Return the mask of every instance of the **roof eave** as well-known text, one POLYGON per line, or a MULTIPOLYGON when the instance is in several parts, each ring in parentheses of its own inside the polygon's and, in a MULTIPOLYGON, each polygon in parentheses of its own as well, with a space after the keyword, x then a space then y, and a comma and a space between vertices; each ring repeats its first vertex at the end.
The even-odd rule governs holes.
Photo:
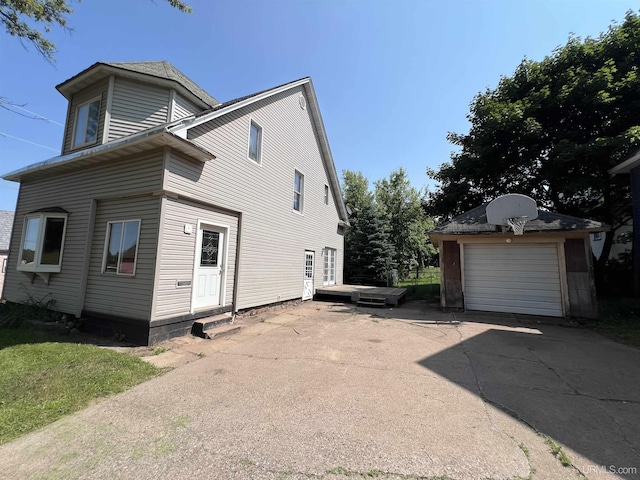
POLYGON ((111 153, 157 139, 162 138, 167 145, 171 146, 197 160, 203 162, 215 159, 215 155, 207 150, 186 139, 179 137, 168 131, 166 126, 161 126, 119 140, 62 156, 54 157, 46 160, 8 173, 2 176, 3 180, 20 182, 25 176, 66 165, 75 163, 107 153, 111 153))
POLYGON ((618 174, 626 173, 630 173, 633 168, 640 167, 640 149, 627 159, 609 170, 608 169, 608 173, 613 175, 618 174))
POLYGON ((111 75, 116 75, 146 82, 169 88, 174 88, 194 102, 198 104, 204 109, 216 107, 204 100, 187 88, 178 81, 173 79, 163 78, 153 75, 129 70, 100 62, 97 62, 88 68, 55 87, 67 100, 71 100, 72 95, 78 90, 75 86, 89 76, 96 76, 102 73, 104 77, 111 75))

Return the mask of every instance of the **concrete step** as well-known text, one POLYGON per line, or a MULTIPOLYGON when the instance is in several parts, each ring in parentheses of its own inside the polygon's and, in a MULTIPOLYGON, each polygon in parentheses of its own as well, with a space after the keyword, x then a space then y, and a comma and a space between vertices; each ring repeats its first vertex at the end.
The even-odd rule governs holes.
POLYGON ((210 339, 216 339, 232 335, 238 333, 241 329, 241 327, 237 325, 226 325, 224 326, 220 326, 207 330, 203 332, 204 334, 203 338, 210 339))
POLYGON ((213 338, 206 336, 206 332, 213 329, 227 325, 231 324, 233 318, 230 312, 218 315, 212 316, 196 320, 192 326, 192 335, 197 336, 203 338, 213 338))

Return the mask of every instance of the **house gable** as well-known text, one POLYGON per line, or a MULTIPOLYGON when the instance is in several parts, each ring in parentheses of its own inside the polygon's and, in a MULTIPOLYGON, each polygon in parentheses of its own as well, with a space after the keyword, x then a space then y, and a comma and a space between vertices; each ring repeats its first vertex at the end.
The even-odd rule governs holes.
POLYGON ((330 192, 343 224, 348 226, 348 216, 336 170, 312 81, 309 77, 301 79, 267 90, 243 97, 221 104, 209 111, 191 118, 187 118, 175 126, 171 127, 170 131, 176 135, 191 138, 197 135, 195 131, 197 127, 219 118, 234 114, 240 110, 250 108, 254 105, 292 90, 298 91, 297 101, 301 110, 308 110, 319 150, 328 175, 328 184, 330 192))
MULTIPOLYGON (((307 91, 303 85, 297 85, 201 122, 190 125, 186 130, 188 140, 208 150, 216 152, 216 159, 206 164, 196 164, 178 155, 172 154, 165 177, 167 190, 184 198, 221 206, 242 213, 241 260, 238 293, 238 309, 301 297, 304 250, 315 251, 317 262, 323 262, 325 249, 336 249, 339 262, 338 272, 342 272, 343 240, 341 226, 344 222, 340 210, 343 206, 340 192, 335 191, 331 177, 336 173, 329 168, 319 141, 316 122, 306 100, 305 108, 301 107, 300 96, 306 97, 307 91), (249 133, 252 121, 263 127, 260 164, 248 158, 249 133), (293 206, 295 171, 304 175, 303 212, 296 211, 293 206), (325 204, 325 185, 330 185, 329 205, 325 204)), ((322 285, 323 277, 317 274, 314 284, 322 285)), ((317 263, 316 272, 322 272, 322 263, 317 263)), ((336 283, 342 283, 341 274, 336 283)))

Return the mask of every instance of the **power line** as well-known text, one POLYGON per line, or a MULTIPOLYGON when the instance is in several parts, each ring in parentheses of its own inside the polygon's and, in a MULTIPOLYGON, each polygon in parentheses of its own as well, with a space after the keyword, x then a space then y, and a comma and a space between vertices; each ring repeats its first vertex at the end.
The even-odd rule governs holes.
POLYGON ((14 139, 37 146, 38 146, 45 149, 51 150, 58 153, 60 151, 57 149, 53 148, 34 142, 21 138, 2 132, 0 132, 0 136, 6 137, 14 139))
POLYGON ((0 107, 5 109, 11 112, 31 119, 41 120, 63 127, 65 125, 61 123, 24 108, 24 105, 19 105, 3 97, 0 97, 0 107), (33 116, 28 116, 21 113, 13 110, 6 105, 17 108, 28 113, 33 116))

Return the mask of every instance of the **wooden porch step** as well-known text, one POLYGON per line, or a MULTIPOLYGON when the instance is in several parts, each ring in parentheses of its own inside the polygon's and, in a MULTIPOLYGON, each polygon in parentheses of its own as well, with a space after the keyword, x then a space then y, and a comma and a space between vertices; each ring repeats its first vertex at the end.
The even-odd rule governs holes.
POLYGON ((361 294, 357 302, 357 305, 364 306, 375 306, 382 307, 386 306, 386 300, 384 296, 381 298, 377 296, 369 296, 361 294))
MULTIPOLYGON (((192 335, 204 338, 214 338, 214 336, 224 336, 223 332, 230 330, 222 328, 232 323, 233 318, 230 312, 218 315, 212 316, 196 320, 192 326, 192 330, 191 331, 192 335)), ((236 326, 231 330, 238 330, 241 328, 236 326)))

